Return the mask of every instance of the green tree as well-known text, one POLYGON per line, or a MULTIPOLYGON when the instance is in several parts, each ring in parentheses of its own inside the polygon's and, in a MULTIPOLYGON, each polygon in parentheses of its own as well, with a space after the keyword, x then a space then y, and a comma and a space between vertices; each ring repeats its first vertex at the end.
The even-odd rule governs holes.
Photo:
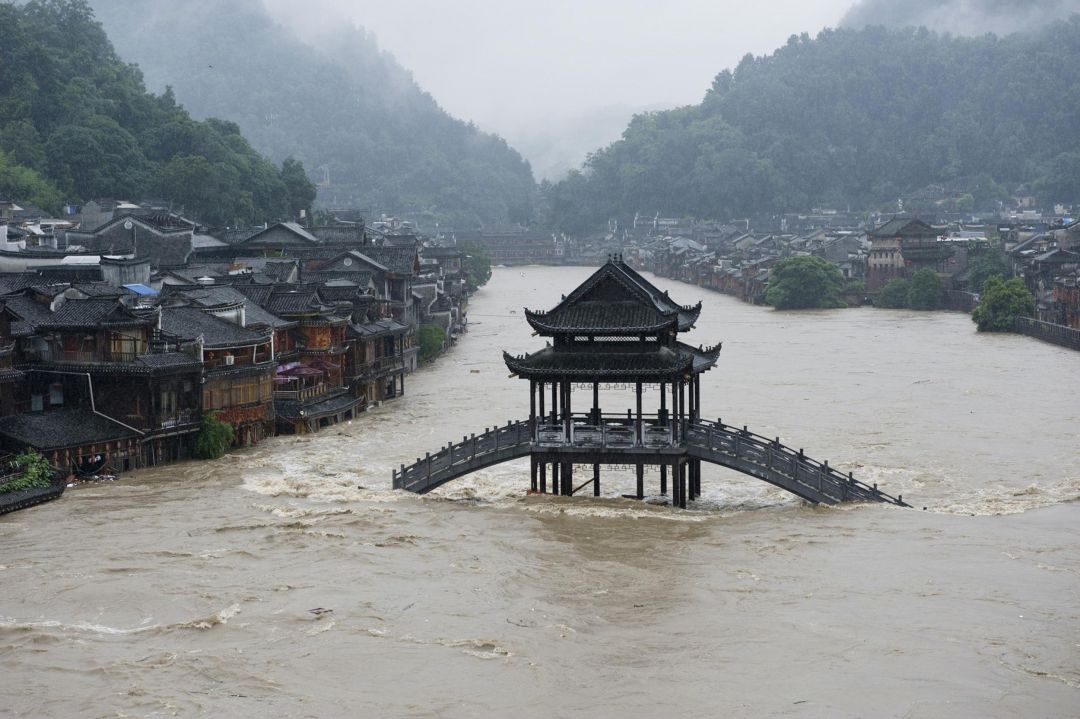
POLYGON ((437 358, 442 352, 446 337, 445 331, 441 327, 434 325, 421 325, 418 330, 419 352, 419 360, 424 363, 430 362, 437 358))
POLYGON ((301 162, 291 157, 282 162, 281 177, 285 187, 287 210, 290 218, 299 218, 302 212, 310 217, 311 209, 317 194, 317 187, 310 179, 301 162))
POLYGON ((36 171, 11 162, 4 152, 0 150, 0 195, 15 200, 27 200, 52 213, 58 213, 62 204, 62 196, 55 186, 36 171))
POLYGON ((989 277, 994 276, 1006 278, 1012 274, 1004 251, 999 247, 995 247, 977 258, 972 265, 970 277, 970 285, 974 288, 981 288, 989 277))
POLYGON ((943 286, 939 276, 932 268, 922 268, 914 273, 911 279, 907 304, 911 309, 920 310, 932 310, 939 309, 942 304, 943 286))
POLYGON ((1017 317, 1029 317, 1034 314, 1035 306, 1034 298, 1020 278, 1013 278, 1007 281, 997 276, 991 276, 984 284, 979 303, 972 315, 972 319, 977 325, 979 331, 1011 331, 1017 317))
POLYGON ((28 448, 14 458, 14 464, 21 470, 21 474, 14 479, 0 485, 0 494, 50 486, 54 473, 46 458, 32 448, 28 448))
POLYGON ((772 268, 766 298, 768 303, 779 310, 817 308, 836 308, 846 306, 840 295, 844 286, 843 276, 838 268, 822 258, 811 256, 800 256, 781 260, 772 268))
POLYGON ((208 459, 217 459, 223 456, 234 440, 235 436, 233 425, 217 419, 212 413, 205 413, 202 417, 200 431, 196 439, 194 454, 197 458, 208 459))
POLYGON ((876 306, 888 309, 903 309, 908 307, 910 284, 909 280, 902 278, 895 278, 886 283, 880 291, 876 302, 876 306))
POLYGON ((471 293, 485 284, 491 278, 491 260, 484 246, 478 242, 472 241, 459 242, 458 248, 465 254, 462 261, 462 268, 465 276, 468 289, 471 293))

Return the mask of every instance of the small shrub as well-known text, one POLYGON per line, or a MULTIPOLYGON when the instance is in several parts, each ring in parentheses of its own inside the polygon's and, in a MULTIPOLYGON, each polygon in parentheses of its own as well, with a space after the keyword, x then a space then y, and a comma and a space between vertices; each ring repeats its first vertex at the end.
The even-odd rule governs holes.
POLYGON ((908 280, 901 278, 895 278, 884 285, 879 294, 876 302, 876 306, 888 309, 903 309, 908 307, 908 301, 910 289, 910 284, 908 280))
POLYGON ((424 363, 430 362, 437 358, 442 351, 446 336, 444 331, 441 327, 434 325, 423 325, 418 329, 419 351, 419 360, 424 363))
POLYGON ((23 472, 21 476, 0 486, 0 494, 21 491, 34 488, 45 488, 50 486, 53 476, 53 471, 45 457, 32 449, 28 449, 15 457, 14 462, 23 472))
POLYGON ((202 416, 200 432, 196 440, 194 453, 196 457, 204 459, 216 459, 222 457, 233 442, 235 435, 233 426, 216 418, 214 415, 207 413, 202 416))

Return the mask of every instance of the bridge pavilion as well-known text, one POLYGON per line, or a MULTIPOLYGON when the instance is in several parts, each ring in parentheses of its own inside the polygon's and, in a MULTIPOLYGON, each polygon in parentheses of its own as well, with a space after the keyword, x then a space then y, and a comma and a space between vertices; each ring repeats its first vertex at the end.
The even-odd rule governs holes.
POLYGON ((667 492, 667 470, 672 472, 674 501, 681 506, 700 495, 700 462, 679 450, 685 421, 694 422, 700 418, 700 375, 715 366, 721 345, 706 348, 692 347, 678 338, 694 327, 702 305, 681 306, 617 257, 612 258, 550 311, 525 311, 525 317, 537 334, 550 339, 546 348, 518 358, 504 353, 504 361, 513 374, 530 381, 530 424, 535 428, 531 470, 532 490, 546 494, 549 469, 553 494, 571 495, 583 487, 573 487, 573 465, 591 463, 593 495, 600 494, 600 465, 607 464, 634 465, 637 475, 637 498, 644 498, 644 466, 660 466, 662 495, 667 492), (600 405, 600 389, 621 389, 632 394, 633 406, 606 412, 600 405), (575 407, 573 399, 591 390, 591 404, 575 407), (643 406, 646 388, 657 390, 648 394, 653 405, 643 406))

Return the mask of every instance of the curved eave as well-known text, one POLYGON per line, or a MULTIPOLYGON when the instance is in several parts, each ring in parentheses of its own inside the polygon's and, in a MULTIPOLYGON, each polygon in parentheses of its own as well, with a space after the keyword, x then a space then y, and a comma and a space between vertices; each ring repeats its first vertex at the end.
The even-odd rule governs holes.
POLYGON ((718 343, 712 347, 693 347, 681 342, 676 344, 680 350, 693 356, 693 372, 696 374, 702 373, 713 368, 718 360, 722 347, 722 343, 718 343))
POLYGON ((700 315, 702 307, 702 303, 700 301, 694 306, 681 308, 678 314, 678 325, 679 331, 686 331, 693 328, 700 315))
POLYGON ((651 325, 631 326, 602 326, 574 327, 556 326, 544 321, 548 313, 540 313, 524 309, 526 318, 531 327, 541 336, 570 335, 601 336, 618 336, 657 335, 673 329, 684 330, 681 321, 682 315, 672 315, 670 319, 663 322, 651 325))

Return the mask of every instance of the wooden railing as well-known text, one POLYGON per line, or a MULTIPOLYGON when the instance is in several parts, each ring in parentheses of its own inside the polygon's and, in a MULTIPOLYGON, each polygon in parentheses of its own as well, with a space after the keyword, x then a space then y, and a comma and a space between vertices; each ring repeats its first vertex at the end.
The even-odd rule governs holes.
POLYGON ((426 454, 424 458, 417 458, 415 463, 409 466, 401 465, 400 470, 394 470, 392 475, 393 487, 423 494, 450 480, 486 466, 517 457, 529 455, 532 444, 532 425, 529 420, 509 422, 504 426, 489 428, 479 435, 464 436, 461 442, 449 444, 434 454, 426 454))
POLYGON ((1056 344, 1071 349, 1080 350, 1080 330, 1063 325, 1054 324, 1027 317, 1017 317, 1014 322, 1014 330, 1018 333, 1056 344))
POLYGON ((902 495, 894 497, 854 478, 851 473, 845 474, 829 466, 828 461, 820 462, 806 456, 802 450, 795 450, 780 443, 779 438, 770 439, 750 432, 744 427, 740 429, 717 422, 701 420, 686 425, 686 441, 691 454, 704 459, 752 474, 805 498, 830 504, 846 501, 875 501, 907 506, 902 500, 902 495))
POLYGON ((285 400, 304 401, 326 394, 330 387, 325 383, 321 383, 317 385, 297 390, 275 390, 274 395, 275 399, 285 400))

